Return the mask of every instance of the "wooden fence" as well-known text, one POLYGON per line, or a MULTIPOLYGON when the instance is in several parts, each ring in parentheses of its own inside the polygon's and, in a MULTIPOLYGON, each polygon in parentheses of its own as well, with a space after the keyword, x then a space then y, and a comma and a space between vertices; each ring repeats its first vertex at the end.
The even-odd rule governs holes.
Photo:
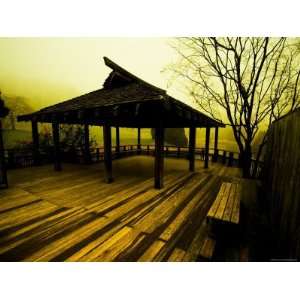
POLYGON ((270 226, 272 233, 272 243, 271 247, 274 258, 295 258, 300 259, 300 164, 300 109, 273 123, 268 134, 268 140, 265 155, 265 165, 262 183, 263 183, 263 198, 266 202, 267 214, 270 219, 270 226))

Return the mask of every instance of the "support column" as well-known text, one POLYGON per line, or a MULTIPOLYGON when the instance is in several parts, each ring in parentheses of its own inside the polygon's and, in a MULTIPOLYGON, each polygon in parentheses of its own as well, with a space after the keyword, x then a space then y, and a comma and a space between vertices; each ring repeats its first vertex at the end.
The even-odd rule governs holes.
POLYGON ((210 127, 207 127, 206 130, 206 135, 205 150, 204 168, 208 168, 209 154, 209 147, 210 131, 210 127))
POLYGON ((54 170, 57 171, 61 171, 61 155, 60 150, 59 133, 59 123, 56 121, 52 123, 53 142, 54 146, 54 170))
POLYGON ((40 160, 39 145, 39 138, 38 129, 38 125, 37 121, 32 120, 32 133, 33 151, 33 161, 36 166, 40 164, 40 160))
POLYGON ((120 132, 119 127, 114 128, 116 129, 116 153, 119 153, 120 151, 120 132))
POLYGON ((161 126, 155 128, 155 157, 154 176, 155 188, 159 189, 163 187, 163 178, 164 160, 164 156, 163 152, 164 148, 164 128, 161 126))
POLYGON ((4 146, 2 132, 2 122, 0 118, 0 189, 3 188, 8 188, 7 174, 5 162, 4 153, 4 146))
POLYGON ((109 183, 113 182, 112 171, 112 158, 111 139, 111 128, 108 124, 104 124, 103 126, 103 130, 104 150, 104 162, 106 177, 106 182, 109 183))
POLYGON ((91 162, 91 158, 90 147, 89 130, 89 124, 84 124, 84 159, 86 164, 92 163, 91 162))
POLYGON ((215 127, 215 132, 214 147, 214 154, 213 158, 214 156, 213 160, 215 163, 218 159, 218 127, 215 127))
POLYGON ((195 150, 196 132, 196 128, 194 127, 190 127, 189 130, 189 171, 194 172, 195 170, 195 150))
POLYGON ((137 141, 137 151, 139 155, 141 151, 141 128, 138 128, 137 141))

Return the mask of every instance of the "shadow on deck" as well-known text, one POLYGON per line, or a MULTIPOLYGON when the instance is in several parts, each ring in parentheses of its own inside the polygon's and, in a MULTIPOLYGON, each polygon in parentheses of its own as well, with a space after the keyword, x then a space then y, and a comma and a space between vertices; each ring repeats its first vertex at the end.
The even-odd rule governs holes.
POLYGON ((205 217, 219 189, 221 182, 239 180, 241 171, 237 168, 230 168, 217 163, 211 164, 209 169, 203 169, 203 161, 196 161, 196 173, 188 173, 188 160, 165 158, 165 169, 164 188, 160 190, 153 189, 153 157, 138 156, 113 161, 115 180, 112 184, 105 184, 103 164, 87 165, 64 165, 62 173, 54 172, 51 165, 10 171, 9 175, 10 189, 0 192, 1 199, 0 208, 0 261, 169 261, 196 261, 206 232, 205 217))

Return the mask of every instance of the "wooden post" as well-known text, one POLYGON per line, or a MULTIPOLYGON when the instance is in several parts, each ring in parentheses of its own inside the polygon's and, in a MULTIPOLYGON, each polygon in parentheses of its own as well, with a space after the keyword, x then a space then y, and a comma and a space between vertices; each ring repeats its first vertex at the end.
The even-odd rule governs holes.
POLYGON ((116 129, 116 153, 119 154, 120 150, 120 132, 119 127, 114 128, 116 129))
POLYGON ((208 168, 209 154, 209 147, 210 131, 210 127, 207 127, 206 130, 206 136, 205 149, 205 153, 204 168, 208 168))
POLYGON ((225 164, 226 162, 226 154, 227 156, 225 149, 223 152, 222 163, 225 164))
POLYGON ((104 161, 106 177, 106 182, 109 183, 113 182, 112 171, 112 158, 111 139, 111 128, 108 124, 104 124, 103 129, 104 149, 104 161))
POLYGON ((155 157, 154 176, 155 188, 159 189, 163 187, 163 179, 164 159, 163 151, 164 147, 164 128, 161 126, 155 128, 155 157))
POLYGON ((240 167, 241 169, 242 165, 242 157, 241 153, 239 153, 238 158, 238 167, 240 167))
POLYGON ((100 160, 100 149, 98 148, 96 148, 96 162, 99 162, 100 160))
POLYGON ((92 163, 91 162, 91 157, 90 148, 89 131, 89 124, 84 124, 84 159, 86 164, 92 163))
POLYGON ((8 188, 8 184, 6 167, 5 163, 4 152, 4 146, 2 132, 2 122, 0 118, 0 189, 3 188, 8 188))
POLYGON ((196 128, 194 127, 190 127, 189 132, 189 171, 194 172, 195 170, 195 148, 196 132, 196 128))
POLYGON ((38 125, 37 121, 32 120, 32 133, 33 151, 33 159, 34 165, 39 165, 40 163, 39 143, 38 125))
POLYGON ((229 154, 228 165, 229 167, 233 166, 233 161, 234 157, 233 156, 233 152, 230 152, 229 154))
POLYGON ((9 149, 8 151, 7 149, 8 161, 7 168, 10 167, 10 168, 14 168, 15 166, 15 153, 14 149, 9 149))
POLYGON ((214 153, 213 160, 215 163, 218 159, 218 127, 215 127, 215 132, 214 147, 214 153))
POLYGON ((54 170, 57 171, 61 171, 61 155, 60 150, 59 133, 59 123, 56 121, 55 120, 52 124, 53 141, 54 147, 54 170))
POLYGON ((141 152, 141 128, 138 128, 137 137, 137 151, 138 149, 137 153, 140 154, 141 152))

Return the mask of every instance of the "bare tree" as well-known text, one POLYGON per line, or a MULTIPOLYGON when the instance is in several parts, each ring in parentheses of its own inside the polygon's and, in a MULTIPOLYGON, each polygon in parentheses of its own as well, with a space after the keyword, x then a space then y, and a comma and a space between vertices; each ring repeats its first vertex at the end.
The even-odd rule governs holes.
MULTIPOLYGON (((175 75, 181 77, 190 94, 204 112, 232 127, 233 133, 240 152, 244 176, 249 178, 252 156, 252 143, 259 129, 265 126, 266 128, 276 119, 287 113, 296 109, 299 105, 299 80, 300 72, 297 63, 299 53, 294 40, 283 38, 205 38, 179 38, 175 48, 180 55, 180 61, 171 67, 175 75)), ((264 137, 258 151, 259 157, 267 137, 264 137)))

